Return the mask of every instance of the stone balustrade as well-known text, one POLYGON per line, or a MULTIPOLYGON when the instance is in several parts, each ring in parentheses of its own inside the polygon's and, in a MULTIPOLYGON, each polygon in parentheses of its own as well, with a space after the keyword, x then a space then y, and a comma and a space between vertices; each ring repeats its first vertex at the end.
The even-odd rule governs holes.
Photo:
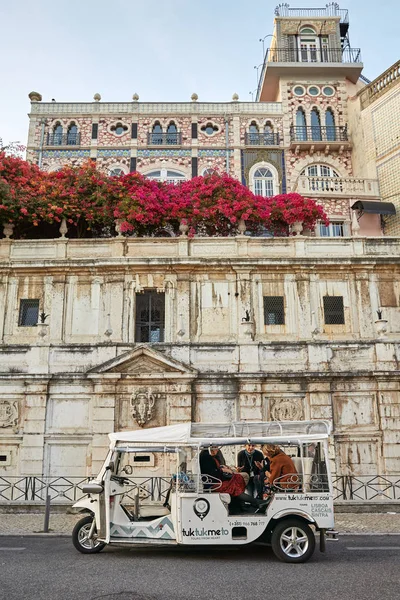
POLYGON ((177 263, 187 260, 194 263, 211 259, 215 260, 223 258, 227 262, 232 260, 275 261, 314 259, 336 262, 342 260, 356 259, 375 260, 379 258, 392 260, 400 257, 400 238, 381 237, 335 238, 320 238, 300 236, 284 238, 258 238, 241 235, 236 237, 217 238, 213 237, 195 238, 182 237, 160 238, 124 238, 70 239, 66 238, 35 240, 21 240, 3 239, 0 243, 0 266, 10 262, 23 264, 42 263, 48 264, 64 260, 88 263, 95 261, 115 259, 132 259, 137 263, 147 263, 151 261, 170 261, 177 263))
POLYGON ((366 108, 379 97, 400 81, 400 60, 399 60, 382 74, 361 91, 359 93, 362 110, 366 108))
POLYGON ((112 115, 119 114, 160 115, 165 114, 174 115, 187 114, 214 115, 247 114, 283 115, 282 102, 240 102, 236 101, 228 102, 180 102, 162 103, 158 102, 148 103, 131 102, 107 103, 94 102, 80 103, 36 102, 31 103, 31 115, 53 115, 57 116, 64 115, 81 115, 108 114, 112 115))
POLYGON ((377 180, 370 179, 356 178, 327 177, 311 176, 301 176, 296 180, 294 191, 303 194, 320 197, 337 197, 342 198, 346 197, 353 198, 379 198, 379 185, 377 180))

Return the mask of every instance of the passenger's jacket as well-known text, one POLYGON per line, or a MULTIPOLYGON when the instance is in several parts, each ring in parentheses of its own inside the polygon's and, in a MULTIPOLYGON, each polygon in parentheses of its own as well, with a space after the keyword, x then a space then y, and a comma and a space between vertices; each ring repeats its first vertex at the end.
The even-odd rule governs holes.
POLYGON ((258 450, 254 450, 254 451, 250 456, 245 450, 241 450, 237 456, 237 467, 243 467, 242 472, 248 473, 250 475, 251 471, 253 475, 257 475, 260 473, 260 469, 255 465, 255 462, 259 462, 263 463, 264 457, 262 453, 258 450))
MULTIPOLYGON (((297 474, 297 471, 293 462, 291 458, 282 451, 270 459, 270 472, 271 474, 269 478, 270 483, 273 484, 276 479, 286 475, 293 474, 297 474)), ((290 477, 284 478, 277 482, 277 486, 278 485, 282 487, 289 487, 289 484, 282 486, 283 482, 291 479, 290 477)))

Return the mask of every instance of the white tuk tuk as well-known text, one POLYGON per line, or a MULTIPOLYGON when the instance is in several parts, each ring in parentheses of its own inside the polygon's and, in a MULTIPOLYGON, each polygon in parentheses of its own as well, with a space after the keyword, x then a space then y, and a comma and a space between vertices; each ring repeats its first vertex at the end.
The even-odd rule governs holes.
POLYGON ((335 539, 333 508, 333 494, 328 455, 328 440, 331 427, 328 421, 275 422, 216 424, 189 423, 110 434, 110 449, 98 477, 81 488, 88 496, 78 501, 73 507, 88 514, 77 523, 73 532, 73 544, 81 553, 97 553, 109 544, 204 545, 241 545, 257 542, 270 544, 276 556, 284 562, 304 562, 312 556, 316 545, 315 535, 319 533, 320 551, 325 551, 325 539, 335 539), (235 465, 237 452, 247 443, 277 445, 292 458, 296 473, 275 480, 263 513, 250 504, 235 505, 229 495, 218 491, 222 481, 201 472, 199 458, 202 451, 216 445, 221 448, 227 464, 235 465))

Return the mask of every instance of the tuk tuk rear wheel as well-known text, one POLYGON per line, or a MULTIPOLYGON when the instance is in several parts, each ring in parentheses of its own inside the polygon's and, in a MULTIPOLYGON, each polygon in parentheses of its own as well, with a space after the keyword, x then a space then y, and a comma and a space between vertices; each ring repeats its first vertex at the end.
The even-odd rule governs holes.
POLYGON ((313 555, 315 548, 315 537, 313 532, 307 523, 299 519, 286 519, 277 524, 272 532, 271 541, 271 545, 274 553, 280 561, 291 563, 299 563, 306 562, 313 555))
POLYGON ((85 554, 98 553, 105 547, 105 543, 98 541, 97 536, 97 529, 95 528, 92 538, 89 539, 90 530, 94 519, 94 515, 88 515, 78 521, 75 526, 72 533, 72 540, 75 547, 78 551, 85 554))

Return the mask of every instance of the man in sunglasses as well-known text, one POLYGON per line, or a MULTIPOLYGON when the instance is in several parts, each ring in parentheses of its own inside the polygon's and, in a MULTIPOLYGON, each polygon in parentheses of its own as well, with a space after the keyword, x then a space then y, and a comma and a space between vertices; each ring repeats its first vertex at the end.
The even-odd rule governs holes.
POLYGON ((249 481, 246 490, 251 496, 257 496, 259 490, 255 482, 260 478, 260 474, 265 475, 261 471, 260 464, 262 464, 264 457, 261 451, 257 450, 255 445, 248 440, 244 449, 239 452, 237 458, 237 468, 239 472, 243 472, 249 474, 249 481))

